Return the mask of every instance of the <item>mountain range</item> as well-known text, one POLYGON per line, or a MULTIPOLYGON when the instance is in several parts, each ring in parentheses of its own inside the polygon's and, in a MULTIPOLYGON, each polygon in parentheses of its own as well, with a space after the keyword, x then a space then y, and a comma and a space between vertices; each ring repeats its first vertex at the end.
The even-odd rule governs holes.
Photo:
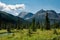
POLYGON ((46 12, 48 12, 48 16, 51 22, 52 19, 52 21, 57 20, 58 22, 59 18, 59 17, 57 13, 53 10, 43 10, 43 9, 39 11, 34 15, 33 19, 34 17, 36 20, 37 22, 37 20, 42 21, 44 21, 46 14, 46 12))
POLYGON ((36 22, 40 21, 38 22, 44 22, 45 20, 46 12, 48 12, 48 16, 51 22, 57 21, 55 22, 60 22, 60 13, 58 13, 53 10, 44 10, 42 9, 38 11, 34 14, 30 12, 20 12, 18 16, 15 16, 3 11, 0 11, 0 17, 2 20, 14 23, 18 22, 19 19, 20 22, 24 22, 23 23, 27 21, 32 22, 32 21, 35 17, 36 22))
POLYGON ((31 22, 35 17, 36 22, 45 22, 46 11, 47 13, 48 11, 48 18, 49 18, 51 23, 55 22, 53 21, 60 22, 60 13, 58 13, 53 10, 44 10, 42 9, 38 11, 29 19, 27 20, 31 22))

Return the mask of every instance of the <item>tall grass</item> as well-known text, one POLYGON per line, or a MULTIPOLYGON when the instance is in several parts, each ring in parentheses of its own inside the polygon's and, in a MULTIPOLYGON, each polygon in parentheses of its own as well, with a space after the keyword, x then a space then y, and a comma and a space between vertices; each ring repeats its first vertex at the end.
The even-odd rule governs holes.
MULTIPOLYGON (((39 29, 38 28, 36 32, 32 32, 31 37, 29 37, 28 32, 29 34, 28 29, 24 29, 22 30, 18 30, 20 31, 14 30, 11 31, 14 33, 6 34, 7 35, 0 34, 3 36, 0 36, 0 40, 55 40, 56 39, 57 40, 58 37, 60 37, 59 34, 60 36, 60 29, 56 29, 56 30, 58 34, 59 35, 54 34, 54 30, 53 29, 51 30, 47 30, 49 31, 45 30, 42 31, 39 29)), ((5 30, 0 30, 0 33, 5 32, 7 31, 5 30)))

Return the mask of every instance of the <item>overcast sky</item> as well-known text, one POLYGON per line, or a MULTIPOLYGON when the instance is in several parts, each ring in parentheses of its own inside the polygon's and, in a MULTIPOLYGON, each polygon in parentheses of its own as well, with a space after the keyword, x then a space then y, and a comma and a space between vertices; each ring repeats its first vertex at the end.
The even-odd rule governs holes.
POLYGON ((43 9, 48 10, 52 9, 50 10, 55 10, 56 12, 60 12, 60 0, 0 0, 0 10, 8 12, 14 15, 18 15, 18 13, 20 13, 23 9, 23 11, 27 11, 29 12, 36 13, 38 10, 43 9))

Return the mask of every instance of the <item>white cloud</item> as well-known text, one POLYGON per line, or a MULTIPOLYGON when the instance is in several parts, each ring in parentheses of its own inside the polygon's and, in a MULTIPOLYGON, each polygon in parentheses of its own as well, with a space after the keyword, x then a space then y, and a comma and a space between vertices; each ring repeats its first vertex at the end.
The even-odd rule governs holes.
POLYGON ((12 14, 15 15, 19 13, 17 10, 21 10, 20 11, 25 9, 25 5, 24 4, 20 4, 12 5, 8 5, 4 3, 0 2, 0 11, 4 11, 12 14))

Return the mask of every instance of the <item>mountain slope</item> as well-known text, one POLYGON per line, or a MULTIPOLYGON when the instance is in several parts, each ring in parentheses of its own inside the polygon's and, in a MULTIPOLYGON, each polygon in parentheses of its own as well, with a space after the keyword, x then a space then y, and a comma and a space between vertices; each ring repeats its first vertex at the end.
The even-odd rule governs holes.
POLYGON ((26 12, 21 12, 21 14, 20 12, 18 16, 22 18, 24 18, 24 16, 28 13, 26 12))
POLYGON ((24 22, 24 19, 20 18, 21 17, 14 16, 8 13, 1 11, 0 12, 0 16, 1 20, 9 22, 16 23, 17 23, 19 19, 20 22, 24 22))
POLYGON ((28 12, 22 12, 17 16, 23 18, 25 20, 29 19, 35 14, 28 12))
POLYGON ((50 20, 50 22, 54 22, 54 20, 57 21, 59 20, 59 17, 57 13, 53 10, 42 10, 44 9, 40 10, 30 19, 27 21, 32 21, 32 20, 34 17, 37 23, 37 21, 41 22, 45 22, 46 11, 47 13, 48 11, 48 16, 50 20))
POLYGON ((32 18, 34 14, 33 13, 29 13, 25 15, 24 18, 25 19, 27 20, 28 19, 32 18))

